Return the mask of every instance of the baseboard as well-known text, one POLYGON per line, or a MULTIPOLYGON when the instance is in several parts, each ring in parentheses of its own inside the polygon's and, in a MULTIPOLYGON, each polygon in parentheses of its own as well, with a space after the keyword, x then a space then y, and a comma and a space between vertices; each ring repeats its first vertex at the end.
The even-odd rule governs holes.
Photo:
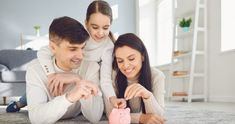
POLYGON ((210 96, 208 100, 210 102, 230 102, 235 103, 235 96, 210 96))
MULTIPOLYGON (((12 101, 18 101, 19 99, 19 97, 7 97, 6 102, 6 104, 10 103, 12 101)), ((0 97, 0 105, 4 104, 3 103, 3 99, 4 98, 0 97)))

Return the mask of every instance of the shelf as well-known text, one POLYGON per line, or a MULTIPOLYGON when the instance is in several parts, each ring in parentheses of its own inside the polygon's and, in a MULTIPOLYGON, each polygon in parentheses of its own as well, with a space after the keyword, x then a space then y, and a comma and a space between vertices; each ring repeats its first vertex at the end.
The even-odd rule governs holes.
POLYGON ((187 57, 191 56, 193 54, 190 52, 188 52, 186 53, 173 56, 173 59, 175 59, 187 57))
POLYGON ((173 56, 177 56, 181 55, 186 54, 189 52, 187 51, 178 50, 173 52, 173 56))
POLYGON ((185 92, 174 92, 173 91, 172 96, 187 96, 189 95, 185 92))
POLYGON ((197 27, 198 31, 203 31, 207 30, 203 27, 198 27, 198 29, 197 27))
POLYGON ((27 40, 31 41, 36 39, 41 38, 41 36, 31 35, 24 35, 21 37, 25 40, 27 40))
POLYGON ((181 31, 177 33, 180 33, 176 36, 174 37, 177 39, 182 39, 186 38, 191 37, 193 36, 193 32, 191 31, 192 30, 194 29, 190 29, 190 30, 189 32, 185 32, 181 31))
POLYGON ((34 50, 38 50, 43 46, 48 45, 49 41, 49 37, 48 34, 42 36, 30 35, 23 35, 21 32, 20 39, 20 46, 16 47, 16 49, 25 49, 30 48, 34 50))
POLYGON ((188 74, 188 72, 186 71, 174 71, 172 75, 175 76, 184 76, 188 74))
MULTIPOLYGON (((188 74, 184 75, 176 76, 172 75, 173 78, 189 78, 190 76, 190 74, 188 74)), ((204 73, 195 73, 194 72, 193 77, 200 77, 198 78, 203 77, 205 76, 204 73)))
MULTIPOLYGON (((205 99, 205 95, 191 95, 191 97, 190 95, 191 99, 205 99)), ((172 98, 186 99, 188 99, 189 95, 188 97, 188 93, 187 96, 173 96, 172 94, 172 98)))
MULTIPOLYGON (((177 39, 183 39, 191 37, 193 37, 193 30, 195 29, 191 28, 190 28, 188 32, 184 32, 180 30, 176 33, 179 33, 174 37, 177 39)), ((197 30, 201 32, 203 32, 207 30, 203 27, 198 27, 197 30)), ((180 28, 180 27, 179 26, 179 28, 180 28)))
POLYGON ((171 82, 173 86, 178 84, 174 84, 173 82, 182 82, 181 91, 177 93, 177 92, 171 94, 174 89, 170 88, 170 94, 172 98, 185 98, 190 102, 194 99, 203 98, 206 102, 207 90, 207 57, 205 57, 207 54, 207 26, 207 0, 201 1, 203 0, 195 0, 195 7, 187 9, 185 2, 174 1, 178 5, 172 8, 176 10, 173 12, 175 19, 174 17, 173 47, 172 45, 173 50, 171 62, 170 73, 171 82), (179 21, 183 18, 192 18, 192 24, 188 32, 184 32, 179 25, 179 21), (199 95, 194 94, 198 89, 203 90, 199 95), (173 64, 177 62, 180 64, 173 64), (194 85, 195 82, 198 85, 194 85), (200 9, 203 8, 204 10, 200 9))
MULTIPOLYGON (((186 52, 185 50, 185 53, 177 55, 178 56, 173 56, 173 59, 177 59, 191 56, 192 54, 192 52, 186 52)), ((195 54, 198 55, 204 55, 204 51, 196 51, 195 54)))

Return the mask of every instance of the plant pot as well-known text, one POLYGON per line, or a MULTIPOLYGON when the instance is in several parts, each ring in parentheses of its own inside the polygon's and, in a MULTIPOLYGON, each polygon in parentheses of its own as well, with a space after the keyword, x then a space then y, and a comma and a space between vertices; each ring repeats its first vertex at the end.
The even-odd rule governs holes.
POLYGON ((36 36, 38 36, 39 38, 40 34, 40 29, 36 29, 36 36))
POLYGON ((182 27, 183 32, 189 32, 189 27, 182 27))

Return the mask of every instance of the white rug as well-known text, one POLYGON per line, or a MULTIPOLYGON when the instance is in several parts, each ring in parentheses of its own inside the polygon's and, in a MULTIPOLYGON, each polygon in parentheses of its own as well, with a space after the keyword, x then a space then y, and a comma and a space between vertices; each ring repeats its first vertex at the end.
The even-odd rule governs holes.
POLYGON ((200 109, 187 106, 168 106, 165 113, 166 119, 167 119, 166 124, 235 124, 235 112, 229 112, 221 111, 206 109, 200 109))
MULTIPOLYGON (((28 112, 25 110, 15 113, 11 113, 1 112, 0 115, 0 124, 30 124, 30 122, 28 116, 28 112)), ((79 116, 77 117, 72 119, 62 120, 59 121, 55 124, 90 124, 83 116, 79 116)), ((101 121, 98 123, 96 124, 106 124, 108 123, 106 118, 104 117, 102 117, 101 121)), ((40 117, 39 118, 40 120, 40 117)))
MULTIPOLYGON (((177 106, 168 105, 166 108, 165 116, 167 120, 165 124, 235 124, 235 109, 234 112, 228 112, 216 110, 206 109, 198 109, 198 107, 194 108, 193 106, 177 106)), ((4 111, 0 111, 0 124, 27 124, 30 122, 29 121, 26 109, 22 111, 17 113, 7 113, 4 111)), ((66 120, 62 120, 56 123, 57 124, 89 124, 89 123, 83 116, 79 116, 79 117, 72 119, 66 120)), ((106 124, 108 123, 105 117, 104 116, 99 124, 106 124)))

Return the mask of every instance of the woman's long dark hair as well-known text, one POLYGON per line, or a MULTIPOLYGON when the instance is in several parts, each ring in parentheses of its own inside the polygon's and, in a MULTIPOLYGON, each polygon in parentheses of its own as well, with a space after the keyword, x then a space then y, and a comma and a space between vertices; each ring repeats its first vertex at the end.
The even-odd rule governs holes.
MULTIPOLYGON (((107 16, 111 19, 110 20, 111 25, 113 20, 112 10, 110 6, 106 1, 100 0, 96 0, 91 3, 90 4, 87 9, 86 17, 86 21, 88 22, 90 18, 91 15, 98 12, 102 13, 102 14, 107 16)), ((114 42, 115 42, 115 39, 111 31, 110 30, 109 35, 110 39, 114 42)))
MULTIPOLYGON (((148 54, 144 44, 143 43, 140 38, 136 36, 137 35, 131 33, 127 33, 127 34, 120 35, 117 40, 114 44, 114 48, 113 53, 114 57, 113 64, 113 68, 117 73, 115 80, 118 92, 117 97, 120 98, 124 98, 124 94, 128 84, 126 76, 119 70, 116 59, 115 55, 116 49, 124 46, 127 46, 140 52, 143 57, 144 57, 144 61, 142 62, 142 66, 140 70, 140 74, 138 79, 139 83, 143 86, 148 90, 152 92, 151 72, 149 60, 148 54)), ((141 105, 143 113, 146 113, 144 105, 143 100, 141 100, 141 105)), ((128 104, 127 104, 128 106, 130 105, 128 104)))

